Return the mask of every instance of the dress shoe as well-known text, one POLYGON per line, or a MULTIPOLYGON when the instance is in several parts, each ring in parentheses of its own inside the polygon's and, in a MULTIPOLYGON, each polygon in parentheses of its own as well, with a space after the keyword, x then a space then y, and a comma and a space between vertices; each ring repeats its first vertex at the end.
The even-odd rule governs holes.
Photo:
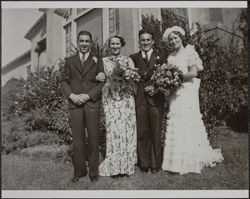
POLYGON ((71 180, 71 182, 76 183, 78 180, 79 182, 80 177, 73 177, 71 180))
POLYGON ((98 180, 98 176, 89 176, 89 177, 92 183, 93 181, 93 183, 96 182, 98 180))
POLYGON ((151 173, 156 173, 160 171, 160 168, 151 168, 151 173))
POLYGON ((149 169, 148 167, 141 167, 140 170, 145 173, 148 173, 149 169))

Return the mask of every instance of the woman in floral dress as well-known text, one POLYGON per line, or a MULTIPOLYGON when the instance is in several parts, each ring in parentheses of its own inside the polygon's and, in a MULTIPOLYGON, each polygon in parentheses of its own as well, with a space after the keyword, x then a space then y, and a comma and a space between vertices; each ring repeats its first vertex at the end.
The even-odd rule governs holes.
POLYGON ((133 61, 128 57, 120 55, 120 50, 126 44, 123 38, 119 36, 112 36, 108 41, 109 50, 111 55, 103 58, 104 71, 106 75, 106 82, 103 88, 102 93, 102 100, 105 118, 106 136, 106 156, 104 160, 99 167, 99 176, 121 176, 130 175, 134 173, 135 169, 135 165, 137 161, 136 144, 136 115, 135 108, 134 93, 132 88, 128 88, 124 91, 119 93, 119 90, 112 90, 111 75, 112 77, 113 69, 118 66, 125 67, 134 68, 133 61))
POLYGON ((165 143, 162 169, 168 171, 182 174, 191 173, 200 173, 203 167, 208 166, 214 166, 216 162, 222 162, 223 157, 220 149, 213 149, 210 145, 200 111, 199 102, 199 93, 200 79, 197 78, 197 72, 203 70, 202 61, 192 45, 183 46, 183 39, 185 35, 185 31, 179 26, 174 26, 166 30, 163 36, 163 40, 168 41, 174 51, 168 56, 168 63, 176 66, 179 70, 183 72, 183 85, 170 95, 169 102, 169 109, 167 125, 165 132, 165 143))

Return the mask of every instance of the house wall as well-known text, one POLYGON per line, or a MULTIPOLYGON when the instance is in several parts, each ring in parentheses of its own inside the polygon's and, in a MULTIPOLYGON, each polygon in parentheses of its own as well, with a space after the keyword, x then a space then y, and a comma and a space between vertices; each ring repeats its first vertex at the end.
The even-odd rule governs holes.
POLYGON ((37 64, 42 64, 42 65, 46 64, 47 60, 47 58, 46 53, 45 53, 39 57, 37 52, 35 52, 36 46, 37 48, 37 43, 43 39, 46 38, 46 30, 47 32, 46 20, 42 22, 41 27, 42 28, 37 29, 30 41, 31 41, 31 70, 33 73, 37 69, 39 65, 37 64))
POLYGON ((125 38, 126 44, 123 48, 122 47, 121 54, 127 56, 137 51, 138 47, 137 39, 138 31, 139 17, 137 13, 136 14, 137 9, 133 9, 121 8, 120 11, 120 35, 125 38))
POLYGON ((15 69, 12 70, 7 72, 8 73, 2 73, 1 79, 2 81, 1 80, 1 85, 4 86, 9 79, 14 78, 18 78, 16 79, 22 78, 26 79, 27 77, 27 66, 31 65, 30 58, 26 58, 21 60, 17 63, 15 63, 15 69))
POLYGON ((62 30, 63 32, 62 26, 63 18, 54 13, 52 9, 49 9, 46 14, 47 14, 47 22, 46 26, 47 30, 46 51, 46 57, 43 58, 48 60, 46 62, 47 66, 49 66, 55 65, 59 62, 59 58, 62 58, 63 54, 63 37, 62 30))

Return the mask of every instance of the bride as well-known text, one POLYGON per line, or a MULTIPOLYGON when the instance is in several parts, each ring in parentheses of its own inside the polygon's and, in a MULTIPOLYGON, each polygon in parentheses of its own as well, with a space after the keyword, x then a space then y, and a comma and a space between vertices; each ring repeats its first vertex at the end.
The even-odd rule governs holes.
POLYGON ((186 32, 179 26, 174 26, 164 31, 163 40, 168 42, 171 46, 173 50, 168 59, 168 63, 174 65, 183 72, 183 85, 170 95, 168 119, 166 130, 164 153, 162 169, 168 171, 183 174, 192 172, 196 173, 200 173, 205 166, 214 166, 216 162, 222 162, 223 157, 220 149, 213 149, 210 145, 200 111, 199 104, 199 93, 200 79, 196 78, 199 71, 203 70, 202 62, 193 46, 190 45, 184 46, 183 41, 186 32))

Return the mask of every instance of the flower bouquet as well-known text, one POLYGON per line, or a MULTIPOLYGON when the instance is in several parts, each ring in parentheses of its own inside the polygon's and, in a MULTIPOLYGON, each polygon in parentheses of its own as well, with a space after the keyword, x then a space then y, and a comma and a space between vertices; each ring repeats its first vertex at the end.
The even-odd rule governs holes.
POLYGON ((147 91, 146 92, 151 96, 152 96, 159 92, 163 93, 165 96, 169 96, 171 92, 177 88, 177 87, 181 86, 182 82, 182 72, 175 67, 174 65, 170 64, 166 64, 164 63, 163 65, 159 65, 155 66, 155 69, 151 77, 151 84, 147 87, 147 91))
POLYGON ((137 72, 137 68, 130 68, 129 65, 128 60, 123 59, 121 60, 115 60, 115 66, 114 66, 112 74, 110 76, 110 82, 109 89, 113 99, 120 101, 124 95, 130 91, 135 88, 135 82, 139 82, 140 78, 140 76, 137 72))

